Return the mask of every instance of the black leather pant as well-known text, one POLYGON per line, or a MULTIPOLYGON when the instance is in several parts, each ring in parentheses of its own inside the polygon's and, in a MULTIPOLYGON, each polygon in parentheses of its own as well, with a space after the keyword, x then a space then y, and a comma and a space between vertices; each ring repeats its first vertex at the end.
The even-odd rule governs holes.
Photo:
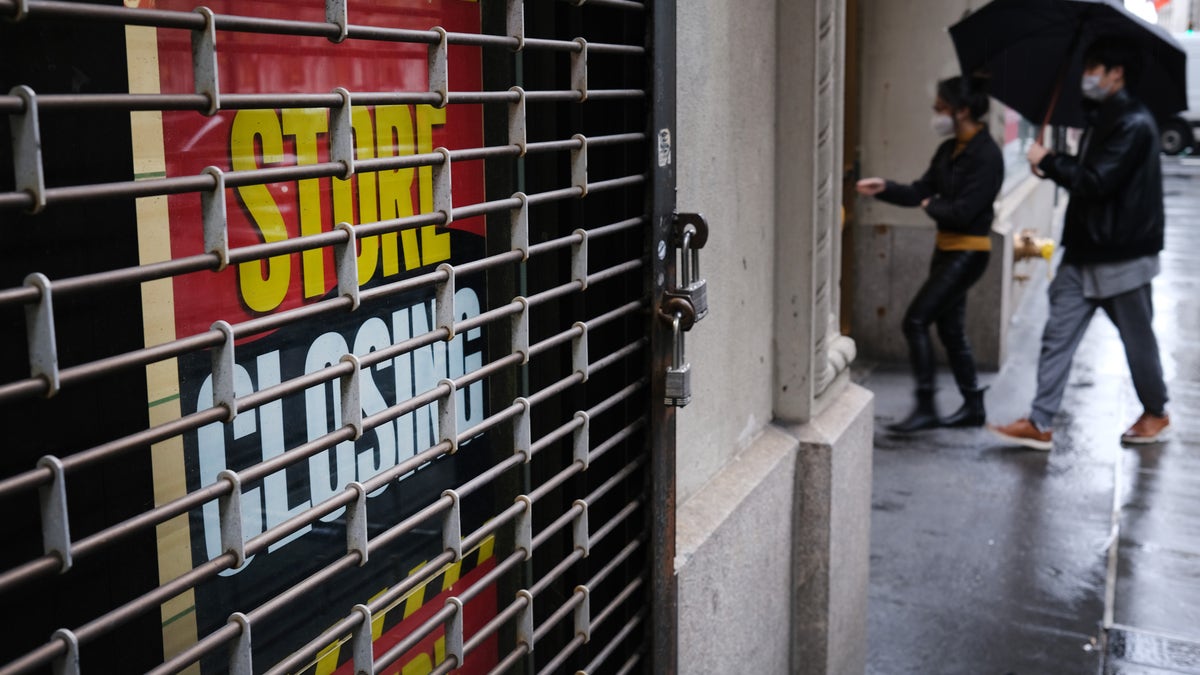
POLYGON ((950 251, 936 250, 932 258, 929 275, 910 304, 903 320, 903 331, 909 346, 911 365, 919 390, 933 390, 935 373, 934 354, 929 332, 930 325, 936 323, 939 336, 946 350, 950 366, 960 390, 974 390, 978 388, 977 372, 970 345, 965 334, 966 295, 970 287, 980 279, 986 269, 989 258, 989 251, 950 251))

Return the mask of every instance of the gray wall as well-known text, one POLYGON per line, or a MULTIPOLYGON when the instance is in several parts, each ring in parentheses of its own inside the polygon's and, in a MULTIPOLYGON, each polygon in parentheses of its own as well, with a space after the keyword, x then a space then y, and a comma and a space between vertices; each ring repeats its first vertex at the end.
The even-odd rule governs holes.
POLYGON ((708 280, 710 315, 687 336, 687 355, 692 365, 693 403, 678 412, 678 500, 683 503, 753 441, 771 419, 773 260, 775 208, 775 0, 690 0, 678 4, 678 209, 706 214, 711 236, 701 255, 701 271, 708 280))
MULTIPOLYGON (((862 673, 864 666, 871 446, 873 411, 871 394, 840 377, 808 424, 784 426, 773 420, 774 390, 781 366, 774 352, 776 341, 795 341, 811 353, 814 334, 809 325, 781 333, 776 322, 781 305, 812 302, 813 284, 789 286, 776 277, 776 252, 782 233, 794 237, 798 228, 814 233, 816 215, 779 214, 780 191, 811 190, 813 185, 782 185, 780 174, 813 177, 790 165, 813 159, 780 155, 816 127, 788 118, 790 133, 782 134, 778 120, 790 107, 815 100, 814 64, 816 23, 790 0, 691 0, 678 4, 678 209, 705 213, 710 225, 710 239, 701 254, 702 275, 708 280, 710 314, 687 335, 687 357, 693 368, 693 401, 677 413, 677 560, 680 674, 738 673, 862 673), (790 82, 788 94, 781 94, 780 78, 790 82)), ((813 269, 813 260, 796 259, 796 269, 813 269)), ((842 0, 816 0, 840 8, 842 0)))

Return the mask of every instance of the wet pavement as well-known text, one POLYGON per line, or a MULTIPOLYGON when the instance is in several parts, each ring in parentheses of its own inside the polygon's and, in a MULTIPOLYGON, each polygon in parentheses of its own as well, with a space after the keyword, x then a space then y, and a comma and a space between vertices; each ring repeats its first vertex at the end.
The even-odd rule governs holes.
MULTIPOLYGON (((876 393, 868 673, 882 675, 1027 675, 1200 673, 1200 159, 1164 159, 1168 220, 1162 275, 1154 282, 1155 322, 1171 399, 1172 435, 1166 443, 1123 448, 1118 436, 1141 413, 1115 327, 1098 311, 1076 356, 1051 453, 1010 447, 983 430, 939 429, 906 436, 889 434, 885 427, 910 411, 912 383, 907 369, 860 364, 856 379, 876 393)), ((1045 277, 1033 274, 1032 288, 1010 327, 1009 357, 1002 371, 984 375, 989 421, 1005 423, 1026 414, 1033 395, 1039 337, 1046 318, 1045 277)), ((938 401, 942 413, 953 411, 960 399, 947 371, 940 373, 938 401)))

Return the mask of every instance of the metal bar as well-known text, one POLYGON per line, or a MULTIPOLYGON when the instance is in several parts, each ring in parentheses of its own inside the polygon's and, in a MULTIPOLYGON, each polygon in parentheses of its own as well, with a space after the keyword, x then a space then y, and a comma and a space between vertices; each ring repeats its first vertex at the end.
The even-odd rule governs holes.
POLYGON ((194 587, 206 579, 216 576, 219 572, 232 567, 234 563, 233 553, 225 553, 210 561, 197 567, 161 586, 87 623, 75 631, 81 644, 88 642, 146 612, 158 610, 163 603, 181 593, 194 587))
POLYGON ((615 675, 630 675, 639 664, 644 655, 647 650, 647 646, 643 643, 635 652, 621 667, 615 675))
POLYGON ((637 270, 641 268, 645 265, 645 261, 641 259, 634 260, 596 272, 590 272, 588 275, 588 284, 596 283, 620 276, 625 273, 637 270))
MULTIPOLYGON (((137 366, 175 357, 194 350, 214 346, 219 342, 219 333, 215 331, 154 347, 144 349, 70 368, 60 371, 60 383, 64 386, 81 382, 112 370, 137 366)), ((0 387, 0 404, 47 393, 50 385, 46 380, 38 377, 9 383, 0 387)))
POLYGON ((648 379, 644 377, 626 386, 626 387, 597 404, 587 411, 590 417, 594 417, 601 414, 617 404, 629 398, 636 392, 646 386, 648 379))
MULTIPOLYGON (((354 613, 325 631, 267 671, 271 675, 283 675, 301 670, 324 648, 358 625, 359 615, 354 613)), ((385 607, 395 600, 422 584, 437 576, 442 566, 452 562, 452 555, 445 552, 427 563, 420 571, 409 576, 402 582, 371 602, 372 610, 385 607)), ((324 573, 332 568, 326 568, 295 587, 315 590, 320 584, 330 581, 333 575, 324 573)), ((251 618, 259 611, 264 617, 283 608, 280 601, 283 596, 280 596, 250 613, 251 618)))
POLYGON ((645 425, 646 419, 642 418, 629 425, 609 439, 595 448, 590 453, 590 459, 593 461, 601 456, 621 442, 628 439, 633 433, 645 425))
POLYGON ((597 587, 617 568, 626 562, 636 550, 645 545, 649 535, 645 532, 642 532, 624 547, 598 572, 588 581, 588 587, 597 587))
POLYGON ((4 592, 10 589, 35 580, 39 578, 53 575, 59 572, 61 568, 61 562, 57 556, 45 555, 35 560, 9 570, 0 575, 0 592, 4 592))
POLYGON ((577 606, 579 606, 584 600, 584 594, 579 591, 575 591, 569 598, 535 629, 535 642, 539 641, 559 623, 565 617, 572 614, 577 606))
POLYGON ((232 624, 226 624, 177 654, 157 667, 147 672, 147 675, 172 675, 181 672, 192 664, 197 663, 204 657, 214 653, 228 642, 237 637, 236 627, 232 624))
MULTIPOLYGON (((218 269, 220 258, 212 254, 201 254, 178 259, 61 279, 53 281, 53 293, 58 296, 161 279, 194 272, 218 269)), ((326 247, 341 242, 346 236, 336 231, 237 248, 230 251, 230 265, 326 247)), ((415 216, 373 223, 355 227, 360 237, 406 230, 441 223, 440 213, 415 216)), ((456 273, 469 274, 520 261, 516 251, 468 262, 455 267, 456 273)), ((507 210, 518 206, 519 200, 505 199, 455 209, 457 215, 464 218, 507 210)), ((36 302, 40 296, 39 289, 29 286, 22 286, 0 291, 0 305, 36 302)), ((589 230, 589 237, 598 237, 644 225, 646 219, 638 217, 589 230)), ((570 235, 529 247, 530 254, 539 254, 565 247, 578 239, 578 235, 570 235)))
POLYGON ((464 645, 464 652, 470 653, 480 646, 488 638, 495 634, 503 625, 517 616, 528 606, 529 600, 523 596, 518 596, 516 600, 500 612, 471 637, 464 645))
POLYGON ((638 11, 645 11, 646 8, 644 3, 633 0, 560 0, 579 6, 586 4, 589 6, 608 7, 638 11))
POLYGON ((457 610, 448 604, 432 616, 423 624, 405 637, 390 649, 376 659, 375 664, 378 671, 389 667, 416 645, 435 630, 443 625, 457 610))
POLYGON ((486 377, 499 372, 511 366, 521 365, 522 361, 522 355, 518 353, 514 353, 490 363, 478 369, 469 372, 454 381, 456 388, 461 389, 469 385, 486 377))
MULTIPOLYGON (((581 420, 578 413, 571 420, 532 444, 531 449, 531 454, 536 454, 553 443, 564 438, 580 426, 581 420)), ((614 405, 626 399, 639 389, 647 382, 643 379, 624 388, 590 409, 585 413, 590 417, 600 414, 614 405)))
POLYGON ((605 368, 642 349, 649 342, 644 338, 589 365, 589 370, 597 370, 605 368))
POLYGON ((481 160, 504 157, 517 157, 520 153, 520 147, 509 145, 503 146, 493 146, 481 148, 474 148, 450 151, 452 161, 466 161, 481 160))
POLYGON ((557 565, 537 580, 530 590, 535 597, 539 595, 562 576, 569 569, 577 562, 584 558, 584 552, 580 549, 575 548, 557 565))
MULTIPOLYGON (((640 142, 646 140, 646 134, 643 132, 633 132, 635 133, 616 134, 604 136, 592 137, 588 137, 586 141, 586 147, 590 148, 599 147, 604 147, 623 144, 640 142)), ((589 92, 589 98, 593 96, 595 92, 589 92)))
MULTIPOLYGON (((474 274, 507 264, 521 262, 523 257, 521 251, 511 251, 506 253, 490 256, 455 266, 456 274, 474 274)), ((462 214, 462 209, 455 208, 456 215, 466 218, 471 216, 462 214)))
POLYGON ((531 404, 538 404, 561 393, 572 386, 583 382, 583 376, 577 372, 546 388, 528 397, 531 404))
POLYGON ((640 185, 646 182, 646 176, 642 175, 636 175, 588 183, 588 193, 592 193, 640 185))
MULTIPOLYGON (((204 491, 194 492, 89 537, 76 545, 75 556, 83 556, 141 530, 159 524, 199 506, 226 491, 226 483, 218 482, 204 491)), ((346 504, 352 497, 351 491, 345 491, 310 510, 278 525, 247 543, 248 554, 252 555, 346 504)), ((247 480, 256 480, 283 469, 341 441, 349 431, 344 427, 324 437, 292 450, 274 459, 249 468, 242 475, 247 480)), ((45 556, 0 576, 0 588, 55 571, 59 559, 53 556, 45 556)), ((423 464, 441 453, 440 446, 434 446, 368 483, 385 483, 423 464)), ((592 452, 596 456, 628 437, 641 423, 640 419, 592 452)), ((574 464, 542 488, 548 489, 555 487, 582 468, 574 464)), ((636 382, 601 404, 606 407, 626 396, 642 384, 636 382)), ((515 458, 511 458, 486 473, 489 481, 507 469, 515 458)), ((495 424, 486 420, 462 435, 469 438, 482 432, 480 427, 495 424)), ((436 390, 431 390, 424 405, 436 399, 436 390)), ((573 430, 577 423, 576 419, 559 429, 573 430)), ((494 417, 515 415, 514 407, 494 417)), ((604 493, 597 491, 589 499, 599 498, 604 493)), ((604 409, 598 406, 592 410, 597 414, 604 409)), ((469 490, 478 489, 472 480, 469 490)), ((411 404, 413 410, 421 405, 411 404)))
MULTIPOLYGON (((36 95, 38 107, 48 110, 83 111, 88 110, 145 111, 189 111, 206 112, 209 108, 208 98, 201 94, 132 94, 126 93, 62 94, 57 93, 36 95)), ((332 108, 341 104, 337 94, 319 93, 275 93, 223 94, 220 98, 220 110, 288 109, 295 108, 332 108)), ((441 96, 421 91, 395 92, 352 92, 356 105, 370 106, 385 105, 432 105, 441 103, 441 96)), ((515 101, 519 95, 510 91, 448 91, 448 104, 486 104, 515 101)), ((531 100, 546 102, 579 102, 579 92, 572 90, 542 90, 528 92, 531 100)), ((643 98, 646 92, 639 89, 603 89, 589 91, 587 98, 613 100, 643 98)), ((27 105, 20 96, 0 95, 0 114, 21 114, 27 105)), ((603 45, 589 44, 589 50, 605 52, 603 45)), ((626 47, 632 51, 640 47, 626 47)))
POLYGON ((527 297, 528 302, 532 306, 537 305, 578 292, 582 291, 583 282, 579 281, 572 281, 527 297))
POLYGON ((508 672, 511 668, 519 663, 526 655, 530 653, 530 648, 526 644, 521 643, 492 669, 486 675, 502 675, 508 672))
MULTIPOLYGON (((525 509, 524 504, 518 502, 491 518, 484 526, 472 533, 462 538, 463 549, 469 549, 487 539, 495 530, 507 525, 515 520, 525 509)), ((519 563, 526 559, 522 552, 517 552, 520 557, 519 563)))
MULTIPOLYGON (((556 335, 551 336, 541 341, 530 346, 529 352, 531 357, 541 353, 556 346, 570 342, 581 334, 583 330, 581 326, 573 326, 572 328, 556 335)), ((577 284, 572 283, 565 286, 576 286, 577 284)))
MULTIPOLYGON (((106 459, 114 458, 129 450, 145 447, 189 431, 195 430, 208 424, 221 421, 224 417, 224 409, 209 408, 136 433, 131 435, 63 458, 64 467, 70 472, 76 471, 106 459)), ((24 485, 11 485, 7 482, 0 484, 0 496, 26 488, 24 485)))
POLYGON ((520 303, 514 302, 507 305, 496 308, 480 314, 475 317, 458 322, 455 325, 456 331, 464 331, 483 326, 490 323, 511 317, 520 313, 524 306, 520 303))
MULTIPOLYGON (((200 506, 229 491, 228 482, 219 481, 204 489, 190 493, 82 540, 75 545, 74 553, 77 557, 87 555, 137 532, 152 527, 200 506)), ((348 489, 246 542, 247 555, 254 555, 305 526, 313 524, 322 517, 349 503, 353 498, 354 491, 348 489)), ((251 467, 240 473, 243 480, 254 481, 281 470, 349 438, 354 433, 347 427, 343 427, 267 461, 251 467)), ((26 580, 33 574, 42 575, 55 570, 59 560, 54 556, 45 556, 0 576, 0 591, 10 584, 26 580)), ((441 454, 443 450, 439 444, 409 459, 368 482, 368 484, 385 483, 414 469, 441 454)))
MULTIPOLYGON (((179 28, 193 30, 202 28, 205 20, 198 14, 188 12, 157 10, 132 10, 120 7, 107 6, 95 4, 48 0, 32 0, 27 3, 28 15, 27 19, 38 18, 63 18, 99 21, 111 21, 133 25, 154 26, 164 28, 179 28)), ((13 0, 0 0, 0 11, 7 10, 14 12, 19 4, 13 0)))
MULTIPOLYGON (((639 626, 646 620, 646 611, 643 610, 634 615, 634 619, 629 620, 603 649, 588 663, 588 667, 584 669, 584 673, 593 673, 604 664, 621 643, 639 626)), ((623 666, 619 673, 626 673, 637 663, 636 659, 641 657, 640 653, 635 653, 623 666)))
POLYGON ((582 101, 582 96, 579 91, 569 90, 536 90, 525 92, 526 100, 532 102, 577 103, 582 101))
POLYGON ((546 141, 527 144, 526 149, 527 153, 548 152, 557 152, 577 150, 581 147, 582 142, 579 138, 574 139, 546 141))
MULTIPOLYGON (((247 615, 253 621, 261 621, 286 608, 288 604, 300 599, 307 593, 320 588, 337 574, 357 566, 357 555, 347 554, 335 562, 311 575, 305 580, 260 606, 247 615)), ((278 672, 281 666, 286 673, 301 666, 332 641, 355 626, 355 614, 320 635, 306 646, 313 648, 310 654, 303 648, 269 672, 278 672)), ((427 564, 421 573, 411 575, 399 585, 389 590, 388 596, 401 596, 410 590, 436 576, 441 566, 450 562, 451 555, 447 552, 427 564)), ((426 520, 436 517, 443 502, 438 501, 385 532, 393 538, 412 530, 426 520)), ((209 643, 209 649, 219 648, 226 639, 210 636, 201 641, 209 643)), ((391 602, 382 597, 372 600, 373 610, 384 607, 391 602)), ((175 673, 190 666, 191 662, 173 659, 171 663, 175 664, 175 673)), ((378 536, 369 543, 368 548, 379 548, 378 536)))
POLYGON ((531 444, 530 453, 534 455, 560 440, 573 433, 582 423, 581 417, 573 417, 572 420, 559 427, 537 441, 531 444))
MULTIPOLYGON (((484 471, 457 489, 460 495, 466 496, 494 480, 505 472, 524 463, 523 458, 519 455, 512 455, 498 464, 484 471)), ((513 518, 523 510, 523 505, 518 504, 508 508, 508 510, 516 509, 513 518)))
MULTIPOLYGON (((585 511, 581 505, 577 504, 561 515, 534 537, 533 543, 534 549, 538 548, 552 536, 574 521, 574 520, 585 511)), ((562 479, 555 483, 550 488, 556 487, 573 475, 582 471, 579 465, 573 463, 554 477, 562 479)), ((545 490, 540 494, 530 493, 530 498, 536 500, 544 496, 551 490, 545 490)))
POLYGON ((628 504, 611 520, 591 535, 592 542, 600 541, 613 531, 625 518, 633 513, 642 506, 642 500, 638 499, 628 504))
MULTIPOLYGON (((665 405, 665 375, 673 357, 672 335, 665 322, 651 319, 649 330, 651 347, 646 368, 651 377, 649 431, 647 445, 651 457, 650 474, 651 496, 645 519, 652 535, 649 563, 651 570, 651 594, 650 641, 652 652, 648 670, 658 675, 676 675, 678 667, 678 595, 675 571, 676 505, 676 409, 665 405)), ((650 93, 650 113, 647 133, 658 142, 645 144, 646 165, 651 167, 647 192, 650 220, 645 251, 670 250, 672 214, 676 212, 676 163, 673 159, 672 139, 676 136, 676 22, 677 0, 647 0, 648 18, 647 43, 651 49, 646 76, 650 93)), ((667 281, 676 279, 675 256, 651 255, 645 283, 652 302, 651 317, 659 315, 667 281)))
POLYGON ((578 242, 581 237, 577 234, 573 233, 571 234, 537 243, 529 246, 529 251, 530 255, 538 254, 557 249, 569 246, 578 242))
POLYGON ((523 551, 514 551, 507 558, 469 587, 457 596, 464 604, 475 598, 488 587, 493 585, 502 575, 512 570, 525 561, 525 557, 523 551))
MULTIPOLYGON (((618 485, 643 466, 645 460, 644 456, 639 456, 629 463, 599 486, 590 492, 585 499, 586 503, 593 504, 599 501, 618 485)), ((637 422, 626 427, 622 431, 610 438, 610 442, 624 440, 622 434, 626 435, 642 425, 637 422)), ((620 517, 614 517, 614 520, 620 520, 620 517)), ((636 499, 631 505, 638 503, 636 499)))
MULTIPOLYGON (((612 89, 608 90, 593 90, 589 92, 589 100, 612 100, 635 99, 643 99, 646 95, 646 91, 638 89, 612 89)), ((594 50, 596 45, 591 45, 590 48, 594 50)))
MULTIPOLYGON (((63 465, 67 471, 79 470, 101 460, 114 457, 126 451, 152 444, 221 420, 224 410, 210 408, 64 458, 63 465)), ((342 376, 351 366, 339 364, 282 383, 237 399, 238 410, 249 410, 319 384, 332 381, 342 376)), ((48 469, 38 468, 0 482, 0 497, 43 486, 52 478, 48 469)), ((518 362, 519 355, 513 354, 463 376, 455 382, 456 388, 461 388, 518 362)), ((400 404, 408 407, 390 409, 394 416, 378 415, 364 421, 364 428, 372 428, 431 402, 432 392, 426 392, 430 396, 412 398, 400 404)), ((464 434, 472 437, 511 417, 516 412, 506 410, 492 416, 464 434)), ((282 469, 278 457, 262 466, 261 470, 245 474, 248 480, 282 469)), ((436 341, 436 331, 398 345, 414 349, 436 341)), ((601 323, 637 308, 640 303, 630 303, 596 319, 592 323, 601 323)), ((571 328, 561 334, 560 341, 566 341, 578 332, 578 328, 571 328)), ((362 357, 363 366, 374 365, 387 359, 362 357)), ((636 347, 641 343, 633 343, 617 353, 636 347)), ((606 408, 597 406, 592 413, 597 414, 606 408)), ((602 367, 599 362, 591 367, 596 370, 602 367)), ((623 398, 626 394, 619 392, 616 396, 623 398)), ((378 350, 373 355, 385 350, 378 350)))
POLYGON ((636 578, 632 581, 598 614, 593 618, 592 625, 593 628, 602 625, 617 609, 620 605, 631 597, 645 582, 644 574, 636 578))
POLYGON ((607 225, 594 228, 587 230, 589 239, 597 238, 644 226, 647 222, 646 216, 638 216, 632 218, 607 225))

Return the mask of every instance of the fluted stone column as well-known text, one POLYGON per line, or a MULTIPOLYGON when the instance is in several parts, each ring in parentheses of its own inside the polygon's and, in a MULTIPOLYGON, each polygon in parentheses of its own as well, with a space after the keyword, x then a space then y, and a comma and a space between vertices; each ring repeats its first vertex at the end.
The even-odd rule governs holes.
POLYGON ((838 319, 841 245, 841 187, 845 21, 844 0, 818 0, 810 3, 780 3, 780 59, 778 71, 779 127, 776 269, 776 353, 775 414, 782 421, 805 422, 811 419, 855 356, 853 341, 840 335, 838 319))

